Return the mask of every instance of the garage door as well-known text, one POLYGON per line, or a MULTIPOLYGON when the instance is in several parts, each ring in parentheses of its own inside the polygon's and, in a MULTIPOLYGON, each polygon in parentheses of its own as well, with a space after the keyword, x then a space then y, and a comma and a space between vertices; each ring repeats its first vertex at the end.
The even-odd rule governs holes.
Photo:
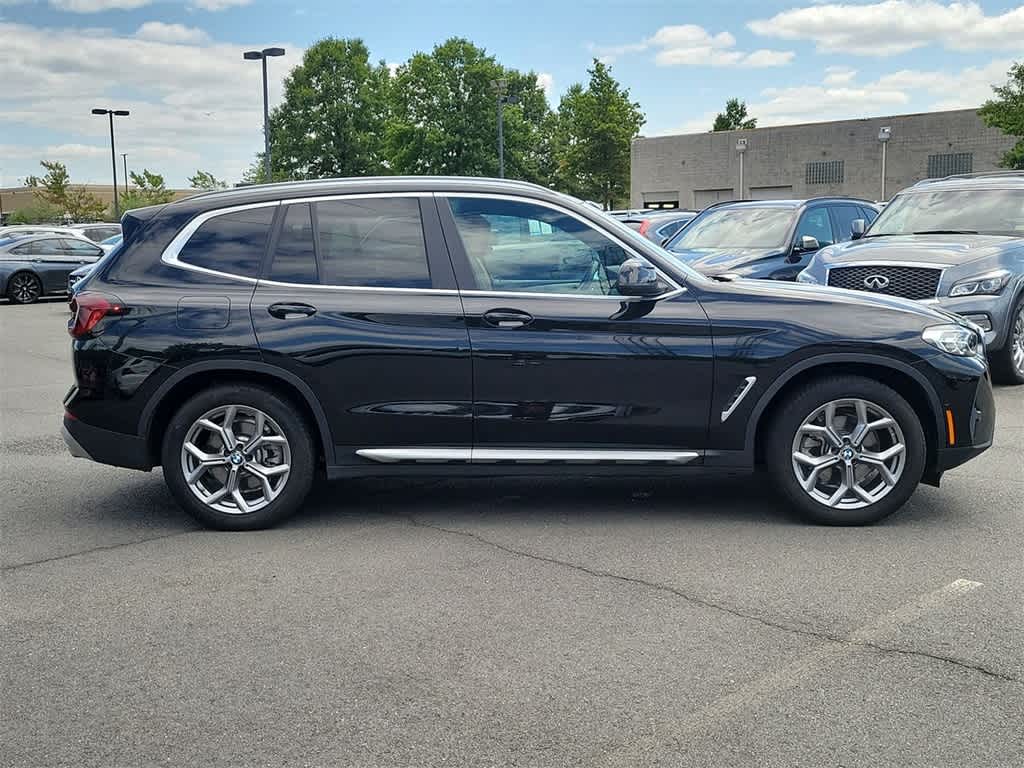
POLYGON ((767 186, 763 187, 750 187, 750 198, 757 200, 788 199, 793 199, 793 191, 792 186, 767 186))
POLYGON ((722 188, 720 189, 714 189, 694 190, 694 207, 699 210, 713 203, 721 201, 730 200, 734 198, 734 193, 732 188, 722 188))

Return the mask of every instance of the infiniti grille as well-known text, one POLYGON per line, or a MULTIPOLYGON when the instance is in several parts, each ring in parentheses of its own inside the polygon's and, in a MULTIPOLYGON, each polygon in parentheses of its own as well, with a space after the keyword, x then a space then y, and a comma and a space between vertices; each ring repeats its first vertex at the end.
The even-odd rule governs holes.
POLYGON ((866 291, 918 300, 936 298, 942 270, 936 268, 889 265, 868 265, 870 266, 834 267, 828 271, 828 285, 853 290, 866 291))

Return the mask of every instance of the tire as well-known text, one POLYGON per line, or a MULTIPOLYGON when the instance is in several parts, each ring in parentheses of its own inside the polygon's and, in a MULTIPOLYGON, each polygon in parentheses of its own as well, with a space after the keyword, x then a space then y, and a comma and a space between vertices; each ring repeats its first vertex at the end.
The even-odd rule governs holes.
POLYGON ((927 442, 917 414, 904 398, 891 388, 875 380, 855 375, 839 375, 813 381, 788 397, 770 422, 765 444, 765 459, 774 480, 789 503, 807 520, 823 525, 865 525, 875 523, 896 511, 908 500, 920 481, 926 464, 927 442), (865 433, 858 444, 855 422, 880 425, 865 433), (824 431, 829 404, 834 406, 831 435, 824 431), (847 469, 853 467, 854 486, 858 491, 849 488, 847 469), (813 478, 814 467, 810 459, 824 465, 813 478), (886 475, 878 465, 879 458, 890 455, 884 462, 886 475), (837 497, 845 483, 848 491, 837 497), (811 483, 813 487, 808 491, 802 483, 811 483))
POLYGON ((7 298, 14 304, 19 304, 23 305, 35 303, 42 296, 42 285, 37 275, 30 272, 19 272, 8 278, 7 291, 7 298))
POLYGON ((246 385, 224 385, 202 391, 183 404, 170 420, 162 440, 161 455, 165 482, 178 503, 193 517, 207 527, 229 531, 248 531, 270 527, 295 514, 307 496, 313 483, 316 455, 312 434, 300 411, 288 400, 267 389, 246 385), (258 430, 262 440, 250 445, 258 430), (194 473, 191 484, 186 473, 194 473), (229 451, 225 445, 234 442, 229 451))
POLYGON ((1024 385, 1024 293, 1018 298, 1009 318, 1009 326, 1006 343, 1002 349, 991 354, 990 359, 994 381, 1001 384, 1012 385, 1024 385))

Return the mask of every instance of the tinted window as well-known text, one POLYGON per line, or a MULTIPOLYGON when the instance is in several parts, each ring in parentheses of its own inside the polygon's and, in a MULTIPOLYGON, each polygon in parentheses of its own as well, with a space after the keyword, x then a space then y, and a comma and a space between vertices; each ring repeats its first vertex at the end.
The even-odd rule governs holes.
POLYGON ((859 207, 850 205, 841 205, 832 207, 833 216, 835 220, 836 234, 837 241, 846 241, 851 239, 852 227, 852 222, 857 219, 864 219, 862 211, 859 207))
POLYGON ((415 288, 429 288, 431 284, 418 202, 415 198, 366 198, 362 199, 325 201, 314 205, 317 224, 321 284, 349 286, 415 288))
POLYGON ((100 248, 78 240, 65 239, 61 241, 65 252, 75 256, 92 257, 99 256, 102 252, 100 248))
POLYGON ((794 242, 799 245, 802 237, 809 236, 816 238, 821 247, 834 242, 827 208, 820 207, 805 212, 802 216, 795 235, 794 242))
POLYGON ((318 281, 310 207, 308 204, 295 204, 287 206, 276 246, 269 276, 273 280, 292 283, 313 284, 318 281))
POLYGON ((601 295, 614 293, 619 265, 628 257, 624 249, 591 226, 575 218, 540 205, 498 199, 454 198, 449 201, 477 289, 491 290, 601 295))
POLYGON ((874 209, 866 207, 861 208, 862 216, 867 224, 871 224, 878 215, 878 211, 874 209))
POLYGON ((120 234, 120 227, 91 227, 84 230, 85 237, 96 242, 100 242, 114 235, 120 234))
POLYGON ((54 238, 39 240, 35 240, 31 242, 14 249, 14 252, 21 254, 44 255, 62 255, 63 251, 61 245, 61 240, 54 238))
POLYGON ((179 253, 179 259, 183 262, 213 270, 251 277, 256 277, 265 250, 271 223, 275 210, 275 206, 265 206, 216 216, 203 223, 191 237, 179 253))
POLYGON ((954 230, 1019 237, 1024 233, 1024 190, 1000 189, 938 190, 929 192, 925 190, 904 192, 894 198, 881 213, 870 234, 904 235, 939 230, 954 230))

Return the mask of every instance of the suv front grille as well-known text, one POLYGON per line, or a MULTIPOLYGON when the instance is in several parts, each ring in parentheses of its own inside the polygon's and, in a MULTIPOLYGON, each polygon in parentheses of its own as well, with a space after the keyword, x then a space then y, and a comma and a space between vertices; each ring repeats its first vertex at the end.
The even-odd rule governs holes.
POLYGON ((832 267, 828 273, 828 285, 852 290, 867 291, 918 300, 936 298, 941 274, 941 269, 925 267, 915 267, 891 265, 869 265, 871 266, 832 267))

